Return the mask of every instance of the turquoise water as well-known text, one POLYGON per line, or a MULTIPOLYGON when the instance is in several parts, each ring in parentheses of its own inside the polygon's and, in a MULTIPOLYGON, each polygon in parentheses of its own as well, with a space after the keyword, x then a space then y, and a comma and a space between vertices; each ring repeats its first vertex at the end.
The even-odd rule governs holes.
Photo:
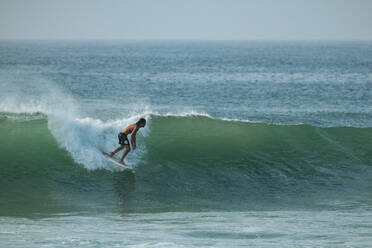
POLYGON ((372 42, 218 42, 166 41, 146 42, 128 41, 102 42, 2 41, 0 47, 0 247, 216 247, 367 247, 371 242, 372 222, 372 154, 372 42), (107 161, 99 150, 111 151, 117 147, 117 133, 126 125, 136 121, 141 117, 147 118, 148 125, 137 134, 138 149, 128 155, 126 161, 133 171, 120 171, 107 161))

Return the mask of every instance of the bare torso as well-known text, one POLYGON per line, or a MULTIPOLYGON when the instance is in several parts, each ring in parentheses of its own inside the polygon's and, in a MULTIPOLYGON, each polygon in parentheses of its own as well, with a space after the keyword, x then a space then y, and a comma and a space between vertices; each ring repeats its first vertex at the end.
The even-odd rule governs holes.
POLYGON ((126 135, 131 134, 137 127, 137 125, 136 124, 132 124, 128 126, 121 131, 123 133, 126 135))

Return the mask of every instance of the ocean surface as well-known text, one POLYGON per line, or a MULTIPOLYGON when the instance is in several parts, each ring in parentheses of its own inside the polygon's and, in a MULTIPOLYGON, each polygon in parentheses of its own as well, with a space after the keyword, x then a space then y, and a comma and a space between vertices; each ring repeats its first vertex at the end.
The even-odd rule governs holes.
POLYGON ((357 42, 315 41, 309 42, 223 41, 0 41, 0 247, 240 247, 372 247, 372 42, 357 42), (127 125, 135 122, 142 117, 146 118, 148 125, 137 134, 137 149, 129 153, 125 161, 132 170, 121 170, 109 162, 100 151, 113 151, 118 146, 117 133, 127 125))

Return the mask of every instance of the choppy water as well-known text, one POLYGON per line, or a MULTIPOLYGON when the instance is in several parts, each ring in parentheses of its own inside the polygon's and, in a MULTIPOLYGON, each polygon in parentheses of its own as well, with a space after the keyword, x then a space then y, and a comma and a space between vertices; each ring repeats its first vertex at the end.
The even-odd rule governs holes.
POLYGON ((127 42, 13 42, 0 42, 0 245, 6 247, 121 247, 125 246, 154 247, 225 247, 229 246, 278 247, 367 247, 371 243, 372 171, 372 43, 368 42, 127 42), (99 150, 112 151, 117 145, 117 134, 125 125, 135 122, 140 117, 146 117, 149 125, 138 134, 138 149, 130 153, 126 160, 134 171, 118 171, 102 156, 99 150))

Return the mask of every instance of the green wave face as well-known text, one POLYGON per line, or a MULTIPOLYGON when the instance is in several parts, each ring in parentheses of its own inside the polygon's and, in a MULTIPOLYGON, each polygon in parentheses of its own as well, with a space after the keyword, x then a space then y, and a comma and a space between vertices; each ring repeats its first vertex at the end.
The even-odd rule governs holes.
POLYGON ((148 151, 144 158, 144 164, 137 169, 138 180, 154 197, 177 198, 188 196, 192 199, 213 199, 225 207, 227 201, 229 207, 248 207, 259 209, 283 204, 287 206, 313 205, 315 199, 328 199, 355 192, 365 192, 368 196, 368 182, 371 178, 371 170, 372 128, 354 128, 344 127, 322 128, 305 125, 272 125, 234 121, 217 120, 205 117, 162 117, 154 116, 151 121, 151 131, 145 142, 148 151))
POLYGON ((199 116, 177 117, 151 116, 149 123, 150 133, 146 136, 139 136, 137 141, 145 151, 135 169, 135 173, 125 172, 112 172, 104 169, 88 170, 82 165, 76 163, 70 153, 59 144, 48 128, 48 118, 44 116, 9 116, 0 118, 0 189, 0 215, 14 215, 32 213, 42 214, 79 211, 102 211, 115 209, 119 211, 164 211, 206 209, 268 209, 307 207, 313 207, 352 196, 357 197, 361 203, 371 198, 371 187, 369 183, 372 178, 371 164, 372 160, 372 129, 344 127, 322 128, 305 125, 274 125, 220 120, 199 116))
POLYGON ((369 151, 372 146, 371 135, 372 128, 363 128, 341 127, 323 128, 306 125, 270 125, 262 123, 254 123, 219 120, 199 116, 189 117, 162 117, 156 116, 151 119, 150 134, 145 140, 148 151, 146 158, 148 162, 186 162, 190 163, 194 162, 198 164, 202 163, 214 167, 233 167, 240 166, 249 170, 254 168, 259 169, 265 166, 267 171, 274 167, 278 169, 292 166, 304 170, 310 166, 327 167, 331 166, 337 169, 337 164, 345 160, 366 163, 370 160, 369 151))

